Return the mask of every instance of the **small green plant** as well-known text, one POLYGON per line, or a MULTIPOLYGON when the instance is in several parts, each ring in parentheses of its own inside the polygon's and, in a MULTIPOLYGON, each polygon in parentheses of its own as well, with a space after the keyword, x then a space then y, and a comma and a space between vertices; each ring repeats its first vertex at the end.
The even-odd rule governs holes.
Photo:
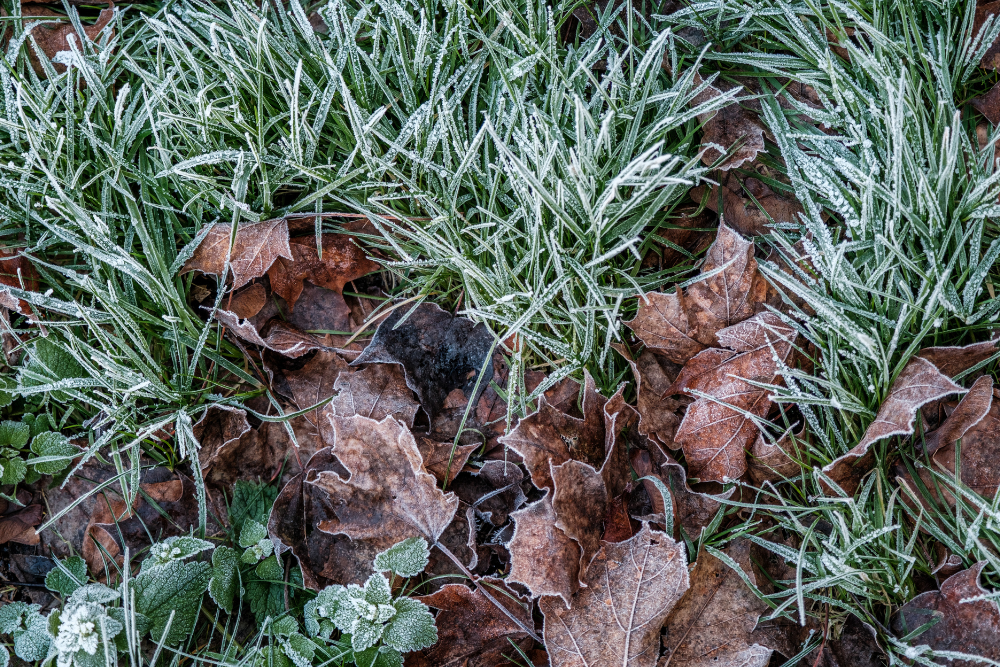
POLYGON ((68 438, 57 430, 48 430, 53 426, 45 416, 38 418, 31 413, 23 416, 21 421, 3 420, 0 424, 0 485, 16 485, 23 482, 30 484, 35 482, 43 475, 57 475, 68 468, 72 459, 80 454, 80 448, 70 442, 68 438))

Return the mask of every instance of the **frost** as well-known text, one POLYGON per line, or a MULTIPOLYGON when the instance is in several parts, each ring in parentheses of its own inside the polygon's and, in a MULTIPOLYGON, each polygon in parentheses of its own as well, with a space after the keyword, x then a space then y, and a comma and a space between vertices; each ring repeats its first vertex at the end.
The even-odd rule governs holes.
POLYGON ((212 555, 212 576, 209 586, 209 594, 218 606, 228 613, 232 613, 233 605, 233 600, 239 588, 238 555, 234 549, 225 546, 221 546, 216 548, 212 555))
POLYGON ((214 545, 210 542, 189 536, 179 536, 169 538, 150 547, 149 556, 142 562, 141 571, 144 572, 151 568, 162 566, 170 563, 183 560, 200 552, 212 549, 214 545))
MULTIPOLYGON (((113 661, 113 656, 104 656, 105 648, 123 628, 122 624, 107 614, 107 610, 99 603, 86 601, 70 601, 62 611, 55 611, 50 615, 49 628, 54 635, 53 646, 57 654, 57 667, 91 667, 113 661)), ((102 591, 94 591, 97 597, 105 596, 102 591)))
POLYGON ((376 555, 374 562, 374 569, 378 572, 391 572, 402 577, 413 577, 421 573, 427 566, 429 559, 429 549, 427 541, 421 537, 407 539, 394 545, 388 549, 376 555))
POLYGON ((72 556, 62 561, 56 560, 56 567, 49 571, 45 578, 45 587, 64 596, 71 596, 87 579, 87 570, 85 561, 79 556, 72 556))
POLYGON ((40 605, 31 605, 21 602, 13 602, 0 607, 0 633, 10 635, 14 640, 14 653, 21 659, 30 662, 44 658, 48 652, 49 646, 49 636, 46 630, 46 620, 38 612, 40 605))
POLYGON ((203 562, 182 562, 175 560, 162 565, 144 569, 133 581, 131 587, 135 594, 136 610, 150 619, 151 625, 151 636, 156 641, 160 641, 172 612, 174 616, 165 639, 166 644, 176 644, 187 637, 197 617, 203 595, 212 577, 212 566, 203 562))

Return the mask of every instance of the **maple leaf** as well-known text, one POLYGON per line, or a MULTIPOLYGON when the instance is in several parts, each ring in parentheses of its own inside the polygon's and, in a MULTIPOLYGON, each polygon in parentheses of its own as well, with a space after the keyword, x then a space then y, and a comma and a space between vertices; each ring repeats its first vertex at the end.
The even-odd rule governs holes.
POLYGON ((921 357, 914 357, 904 368, 894 382, 874 421, 870 424, 860 442, 847 453, 839 457, 823 468, 823 472, 847 494, 852 495, 857 488, 861 478, 873 465, 873 455, 870 451, 870 446, 881 439, 896 435, 912 435, 917 410, 923 405, 946 396, 968 391, 953 382, 928 360, 921 357))
POLYGON ((760 432, 751 415, 765 417, 771 404, 768 390, 756 386, 750 382, 772 383, 778 372, 778 361, 787 358, 796 332, 772 313, 762 313, 751 319, 718 331, 719 342, 731 349, 709 349, 700 353, 685 365, 675 381, 673 393, 704 394, 688 407, 674 440, 684 448, 690 474, 703 480, 722 481, 739 478, 747 469, 745 451, 760 432))
MULTIPOLYGON (((734 102, 717 111, 700 114, 698 118, 703 125, 704 134, 702 143, 707 146, 700 157, 706 166, 713 166, 719 158, 733 147, 739 144, 734 153, 716 168, 724 171, 737 168, 747 162, 753 161, 759 152, 765 149, 763 138, 763 128, 755 115, 740 106, 740 102, 734 102)), ((690 105, 697 106, 723 95, 723 91, 710 84, 690 100, 690 105)), ((704 82, 700 75, 696 75, 694 83, 700 87, 704 82)))
POLYGON ((511 561, 509 581, 524 584, 534 596, 560 596, 568 606, 573 594, 579 587, 581 554, 579 544, 556 525, 558 519, 550 497, 546 497, 510 514, 515 523, 513 536, 507 546, 511 561))
POLYGON ((675 363, 683 364, 707 347, 713 347, 719 344, 716 334, 719 330, 742 321, 763 310, 768 293, 768 284, 759 272, 752 241, 747 241, 721 221, 716 239, 708 250, 701 272, 705 277, 689 287, 685 294, 680 291, 664 294, 652 292, 639 297, 639 309, 634 320, 625 322, 647 346, 656 350, 675 363))
MULTIPOLYGON (((68 22, 68 17, 60 14, 47 7, 26 3, 21 9, 21 16, 27 19, 34 17, 42 18, 57 17, 67 21, 66 24, 53 27, 42 25, 35 26, 26 32, 30 33, 46 57, 51 60, 60 52, 71 51, 69 36, 72 35, 75 39, 77 49, 81 48, 81 37, 73 25, 68 22)), ((101 11, 96 22, 83 28, 87 40, 96 40, 102 31, 110 24, 115 15, 113 2, 108 2, 109 7, 101 11)), ((47 78, 47 73, 34 49, 28 49, 28 58, 36 74, 43 78, 47 78)), ((66 72, 66 64, 53 61, 52 65, 57 73, 66 72)))
POLYGON ((294 259, 289 244, 289 235, 287 222, 283 217, 238 227, 230 255, 229 250, 232 226, 225 223, 215 223, 195 250, 192 256, 181 269, 181 273, 196 271, 224 278, 223 274, 227 253, 230 257, 230 268, 233 279, 232 289, 238 289, 255 278, 262 277, 277 259, 282 257, 290 261, 294 259))
MULTIPOLYGON (((995 600, 973 599, 990 593, 979 584, 979 575, 987 563, 981 561, 970 568, 953 575, 943 582, 939 590, 922 593, 906 603, 892 619, 891 628, 897 636, 905 636, 935 620, 939 621, 910 641, 914 645, 926 645, 937 651, 950 651, 980 656, 995 661, 1000 660, 1000 613, 995 600)), ((952 659, 947 663, 953 667, 972 667, 982 664, 979 660, 952 659)))
POLYGON ((307 483, 324 491, 330 496, 335 516, 319 523, 319 529, 332 534, 344 534, 355 540, 366 540, 382 550, 408 538, 421 536, 436 544, 454 517, 460 501, 455 495, 438 490, 435 478, 425 470, 421 456, 413 436, 406 427, 390 417, 377 421, 358 415, 343 417, 332 415, 329 420, 333 428, 334 440, 332 451, 349 475, 346 479, 331 471, 322 471, 307 483))
POLYGON ((989 341, 962 346, 952 346, 924 348, 918 352, 917 356, 925 359, 933 364, 944 375, 951 378, 986 360, 998 351, 997 340, 989 341))
POLYGON ((673 441, 681 419, 677 412, 687 401, 682 402, 665 396, 680 371, 680 367, 646 348, 635 362, 627 357, 635 377, 637 394, 636 409, 639 415, 638 428, 639 433, 651 439, 661 446, 676 450, 679 446, 673 441))
POLYGON ((708 187, 704 185, 693 188, 690 192, 690 197, 700 204, 703 200, 707 208, 718 213, 720 193, 722 198, 723 216, 727 224, 744 236, 754 236, 768 233, 772 224, 776 222, 797 222, 798 214, 804 212, 801 204, 796 200, 781 196, 757 178, 749 177, 742 181, 732 172, 720 180, 721 185, 708 187))
MULTIPOLYGON (((512 652, 511 641, 521 642, 529 637, 522 629, 485 597, 479 587, 474 590, 463 584, 447 584, 434 594, 416 598, 428 606, 440 610, 436 619, 438 630, 438 643, 418 656, 407 656, 407 664, 413 663, 417 667, 430 666, 439 667, 462 666, 493 667, 509 663, 504 655, 512 652)), ((477 582, 482 586, 487 586, 494 591, 494 597, 527 626, 532 627, 534 623, 531 617, 532 601, 519 595, 502 580, 487 576, 477 582)))
MULTIPOLYGON (((730 566, 710 553, 702 552, 690 574, 690 587, 671 612, 664 625, 663 644, 665 648, 664 664, 676 667, 762 667, 768 664, 774 647, 768 645, 767 631, 757 628, 759 616, 770 610, 730 566)), ((744 575, 756 584, 750 554, 750 541, 737 539, 723 551, 742 570, 744 575)))
MULTIPOLYGON (((313 284, 340 294, 347 283, 378 270, 380 266, 368 258, 365 252, 357 244, 352 236, 337 234, 324 234, 322 238, 322 259, 317 251, 315 236, 297 237, 289 239, 291 258, 278 257, 267 271, 272 291, 284 299, 288 306, 289 312, 293 311, 307 280, 313 284)), ((344 320, 349 314, 349 309, 341 296, 344 320)))
POLYGON ((619 665, 623 667, 651 667, 656 664, 661 627, 675 605, 690 585, 684 548, 665 534, 652 530, 646 523, 636 536, 625 542, 604 544, 594 560, 587 577, 587 586, 574 595, 568 606, 554 597, 543 597, 539 604, 544 617, 544 637, 552 667, 585 667, 589 665, 619 665))

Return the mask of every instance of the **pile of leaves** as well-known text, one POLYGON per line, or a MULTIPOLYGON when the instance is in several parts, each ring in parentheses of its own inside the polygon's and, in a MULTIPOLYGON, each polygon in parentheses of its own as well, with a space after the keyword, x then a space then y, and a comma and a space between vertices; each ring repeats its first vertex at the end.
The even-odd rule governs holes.
POLYGON ((5 5, 0 70, 0 339, 0 667, 12 660, 67 667, 194 662, 258 667, 479 665, 788 666, 1000 663, 998 409, 995 265, 1000 255, 997 84, 1000 2, 796 3, 468 3, 403 0, 261 3, 185 0, 158 6, 5 5))

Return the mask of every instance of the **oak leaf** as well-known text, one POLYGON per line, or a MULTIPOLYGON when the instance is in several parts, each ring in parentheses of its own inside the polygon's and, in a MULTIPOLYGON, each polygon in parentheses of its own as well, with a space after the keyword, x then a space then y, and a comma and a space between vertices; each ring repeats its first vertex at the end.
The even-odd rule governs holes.
POLYGON ((881 439, 896 435, 911 435, 914 431, 914 422, 918 409, 925 404, 952 394, 967 393, 965 389, 953 382, 928 360, 921 357, 914 357, 904 368, 894 382, 874 421, 870 424, 860 442, 846 454, 839 457, 823 468, 823 472, 847 494, 852 495, 859 485, 861 477, 870 469, 873 457, 869 447, 881 439))
POLYGON ((687 410, 674 439, 683 448, 691 475, 706 481, 722 481, 739 478, 747 470, 746 451, 760 432, 752 416, 764 418, 771 407, 769 391, 750 383, 773 383, 779 371, 778 363, 788 357, 796 331, 773 313, 764 313, 718 332, 719 342, 730 349, 706 349, 684 367, 674 383, 675 391, 695 395, 702 394, 687 410))
MULTIPOLYGON (((289 235, 287 222, 283 217, 246 225, 240 225, 237 230, 230 255, 230 269, 233 281, 232 289, 238 289, 252 280, 263 276, 278 258, 294 260, 289 244, 289 235)), ((223 273, 232 234, 232 226, 225 223, 215 223, 182 268, 181 273, 196 271, 224 278, 223 273)))
POLYGON ((624 542, 604 544, 592 563, 586 579, 587 587, 579 590, 567 606, 554 597, 543 597, 539 604, 544 616, 544 640, 553 667, 585 667, 591 665, 619 665, 623 667, 651 667, 656 664, 661 627, 675 605, 690 585, 684 547, 664 534, 653 530, 646 524, 634 537, 624 542))
MULTIPOLYGON (((987 562, 982 561, 967 569, 951 576, 942 584, 940 590, 923 593, 906 603, 892 619, 891 629, 899 636, 905 636, 935 619, 939 621, 910 641, 911 645, 926 645, 936 651, 951 651, 980 656, 995 661, 1000 660, 1000 613, 995 600, 965 600, 989 594, 979 583, 980 574, 987 562)), ((946 663, 951 667, 972 667, 983 663, 973 660, 952 659, 946 663)))
MULTIPOLYGON (((315 236, 289 238, 292 259, 278 257, 267 271, 272 291, 284 299, 290 312, 294 311, 295 305, 302 293, 305 281, 340 294, 347 283, 378 270, 380 266, 369 259, 351 236, 339 234, 324 234, 322 238, 322 259, 317 251, 315 236)), ((344 319, 350 315, 347 305, 343 302, 344 319)))

